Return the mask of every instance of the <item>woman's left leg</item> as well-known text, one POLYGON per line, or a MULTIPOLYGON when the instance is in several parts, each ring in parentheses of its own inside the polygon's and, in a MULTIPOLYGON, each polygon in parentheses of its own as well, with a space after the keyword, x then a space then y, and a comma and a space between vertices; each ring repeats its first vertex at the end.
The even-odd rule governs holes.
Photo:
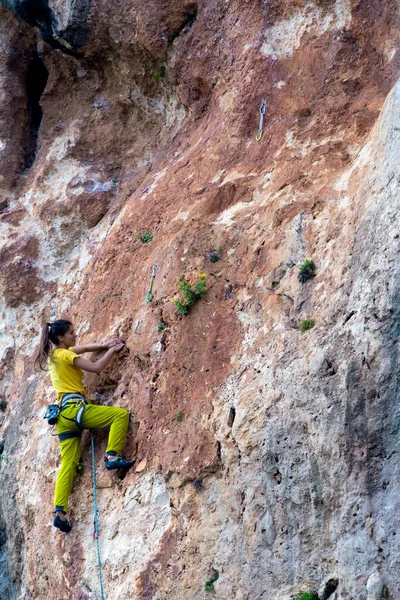
POLYGON ((77 474, 77 468, 81 455, 81 437, 74 437, 60 442, 61 448, 61 453, 62 461, 56 484, 54 502, 56 512, 57 511, 67 512, 69 495, 72 489, 73 482, 77 474))

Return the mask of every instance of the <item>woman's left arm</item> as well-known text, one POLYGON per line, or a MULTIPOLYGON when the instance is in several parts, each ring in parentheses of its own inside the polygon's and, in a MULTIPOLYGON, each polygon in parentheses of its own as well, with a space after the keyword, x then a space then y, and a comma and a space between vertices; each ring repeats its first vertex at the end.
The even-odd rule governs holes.
POLYGON ((72 347, 71 350, 75 353, 79 355, 88 352, 95 352, 103 350, 107 350, 116 345, 121 343, 121 341, 118 337, 105 342, 101 344, 95 343, 72 347))

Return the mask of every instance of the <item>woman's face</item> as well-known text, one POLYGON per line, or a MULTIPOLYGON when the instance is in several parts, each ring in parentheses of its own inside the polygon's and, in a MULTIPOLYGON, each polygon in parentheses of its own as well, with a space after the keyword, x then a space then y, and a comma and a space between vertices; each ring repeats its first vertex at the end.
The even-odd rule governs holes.
POLYGON ((59 337, 60 341, 62 342, 68 347, 74 346, 76 342, 76 335, 75 330, 73 325, 70 325, 67 331, 64 335, 59 337))

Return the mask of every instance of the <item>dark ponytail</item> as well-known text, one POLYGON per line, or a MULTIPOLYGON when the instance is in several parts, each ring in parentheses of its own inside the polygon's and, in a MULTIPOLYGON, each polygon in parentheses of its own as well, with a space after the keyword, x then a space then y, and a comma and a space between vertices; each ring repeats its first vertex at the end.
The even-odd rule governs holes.
POLYGON ((39 349, 35 359, 34 365, 36 370, 47 370, 48 359, 52 350, 51 343, 55 346, 59 346, 59 337, 65 335, 72 324, 69 320, 57 320, 52 323, 45 323, 42 328, 42 332, 40 342, 39 349))

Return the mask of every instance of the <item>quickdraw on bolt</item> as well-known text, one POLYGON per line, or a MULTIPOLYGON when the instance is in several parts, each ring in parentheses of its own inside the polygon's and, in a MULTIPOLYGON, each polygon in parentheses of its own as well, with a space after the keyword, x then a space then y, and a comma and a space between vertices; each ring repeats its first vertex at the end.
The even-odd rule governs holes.
POLYGON ((149 303, 152 301, 153 297, 152 289, 155 276, 158 270, 158 265, 154 265, 152 271, 151 277, 149 290, 146 297, 146 302, 149 303))
POLYGON ((260 115, 259 128, 258 132, 256 136, 256 140, 259 142, 261 140, 263 133, 263 123, 265 112, 266 114, 267 105, 265 100, 264 99, 261 103, 259 111, 260 115))

